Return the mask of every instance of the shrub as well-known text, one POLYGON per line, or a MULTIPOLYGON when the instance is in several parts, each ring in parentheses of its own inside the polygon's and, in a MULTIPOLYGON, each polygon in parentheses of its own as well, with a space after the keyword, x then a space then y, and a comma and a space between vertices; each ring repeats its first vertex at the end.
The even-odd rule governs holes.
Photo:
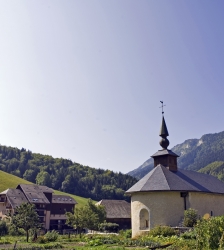
POLYGON ((21 250, 19 249, 23 250, 27 249, 28 250, 35 250, 50 249, 60 249, 64 247, 59 243, 46 243, 48 244, 38 245, 33 245, 32 247, 28 248, 20 248, 20 247, 16 249, 21 250))
POLYGON ((36 239, 36 243, 44 244, 48 242, 48 239, 44 236, 40 236, 36 239))
POLYGON ((122 230, 119 232, 121 236, 122 236, 127 239, 127 238, 131 238, 132 236, 132 230, 130 229, 128 230, 122 230))
POLYGON ((119 227, 119 225, 115 223, 109 223, 106 222, 99 224, 99 230, 101 231, 116 232, 118 231, 119 227))
POLYGON ((172 245, 167 248, 170 250, 191 250, 195 249, 193 250, 197 249, 196 242, 197 241, 189 239, 187 240, 178 240, 174 241, 172 245))
POLYGON ((11 244, 13 243, 9 241, 4 239, 3 241, 1 238, 0 243, 0 245, 11 244))
POLYGON ((212 217, 206 220, 207 219, 201 219, 197 224, 195 227, 196 232, 197 248, 198 249, 202 250, 203 249, 218 249, 219 246, 222 250, 224 246, 223 236, 224 228, 224 216, 219 216, 217 217, 212 217))
POLYGON ((191 230, 186 232, 185 231, 182 235, 181 233, 181 238, 186 239, 196 239, 197 234, 196 236, 196 230, 191 230))
POLYGON ((45 238, 50 242, 55 242, 58 238, 58 232, 54 230, 50 231, 49 231, 45 234, 45 238))
POLYGON ((60 249, 64 247, 59 243, 52 243, 54 244, 50 243, 48 244, 46 244, 42 247, 45 249, 60 249))
POLYGON ((168 226, 157 226, 155 227, 149 231, 149 235, 153 236, 156 237, 154 236, 158 236, 160 235, 165 237, 168 236, 176 235, 176 233, 175 229, 172 228, 168 226))
POLYGON ((1 235, 6 235, 8 232, 8 228, 6 222, 3 220, 1 220, 0 223, 0 235, 3 236, 1 235))
POLYGON ((12 224, 10 224, 8 228, 8 231, 9 235, 14 236, 20 236, 25 235, 25 231, 22 229, 17 228, 12 224))
POLYGON ((98 246, 103 244, 102 240, 98 239, 93 239, 95 240, 90 240, 88 243, 89 246, 98 246))
POLYGON ((128 247, 145 247, 150 248, 148 247, 155 249, 160 247, 162 245, 158 242, 157 242, 150 240, 140 238, 138 239, 134 239, 136 240, 129 239, 123 240, 120 244, 125 246, 128 247))
POLYGON ((198 215, 196 210, 191 208, 188 208, 190 209, 184 211, 184 218, 183 225, 186 227, 194 227, 192 226, 196 225, 198 219, 198 215))

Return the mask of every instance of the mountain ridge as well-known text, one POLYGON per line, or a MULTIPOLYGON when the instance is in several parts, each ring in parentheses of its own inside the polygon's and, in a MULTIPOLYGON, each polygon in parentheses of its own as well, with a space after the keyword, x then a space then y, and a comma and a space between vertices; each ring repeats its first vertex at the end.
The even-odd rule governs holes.
MULTIPOLYGON (((224 161, 224 131, 217 133, 211 133, 203 135, 200 139, 187 139, 182 143, 178 144, 171 149, 173 152, 180 156, 178 159, 178 167, 182 169, 192 170, 197 171, 216 161, 224 161)), ((128 174, 138 179, 142 178, 146 174, 153 168, 153 160, 154 159, 150 158, 144 162, 141 166, 127 173, 128 174)))

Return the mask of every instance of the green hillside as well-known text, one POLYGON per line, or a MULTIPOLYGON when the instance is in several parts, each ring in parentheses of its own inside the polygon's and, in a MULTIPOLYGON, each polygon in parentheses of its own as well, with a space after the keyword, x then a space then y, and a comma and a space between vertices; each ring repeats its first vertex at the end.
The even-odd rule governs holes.
MULTIPOLYGON (((19 184, 34 184, 28 181, 13 175, 7 173, 0 170, 0 192, 1 192, 9 188, 17 188, 15 187, 19 184)), ((88 198, 85 198, 78 196, 55 190, 54 193, 60 195, 68 195, 75 199, 78 203, 78 206, 82 206, 87 203, 88 198)))
POLYGON ((30 182, 13 175, 7 173, 0 170, 0 192, 1 192, 9 188, 17 188, 15 187, 19 184, 33 184, 30 182))
POLYGON ((98 169, 87 166, 74 162, 69 159, 57 158, 47 155, 33 153, 29 150, 10 147, 0 145, 0 170, 19 177, 30 182, 47 186, 53 189, 76 195, 94 200, 109 199, 129 199, 129 197, 125 196, 125 192, 138 181, 134 177, 120 173, 122 172, 117 173, 110 170, 98 169))
POLYGON ((222 181, 224 181, 224 161, 216 161, 199 170, 198 172, 212 175, 216 177, 222 181))

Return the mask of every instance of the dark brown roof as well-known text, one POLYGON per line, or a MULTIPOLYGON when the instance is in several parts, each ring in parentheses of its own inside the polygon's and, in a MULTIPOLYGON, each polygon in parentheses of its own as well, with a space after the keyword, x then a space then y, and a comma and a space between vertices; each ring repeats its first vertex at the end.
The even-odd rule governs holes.
POLYGON ((21 184, 17 186, 17 190, 19 188, 21 188, 29 202, 32 203, 50 204, 49 200, 47 198, 44 194, 45 193, 53 193, 53 189, 49 188, 45 186, 34 185, 30 184, 21 184))
POLYGON ((64 195, 53 195, 52 198, 52 203, 68 204, 77 204, 77 202, 72 197, 64 195))
POLYGON ((127 189, 126 193, 142 192, 153 191, 183 191, 202 192, 213 193, 224 194, 224 183, 216 178, 210 175, 199 173, 194 171, 184 170, 181 169, 175 172, 173 172, 161 165, 158 165, 128 190, 127 189))
POLYGON ((158 150, 154 155, 150 156, 153 157, 165 155, 171 155, 176 157, 180 157, 179 156, 170 150, 168 149, 164 149, 162 150, 158 150))
POLYGON ((10 204, 11 204, 12 208, 16 208, 14 207, 19 206, 23 203, 27 203, 28 201, 22 191, 18 189, 7 189, 5 193, 7 197, 10 204))
POLYGON ((102 205, 105 207, 106 213, 106 217, 109 218, 131 218, 131 207, 130 203, 127 202, 123 200, 108 200, 104 199, 95 204, 98 205, 102 205))
POLYGON ((31 184, 20 184, 17 186, 18 187, 16 188, 21 187, 21 188, 24 192, 28 191, 26 192, 38 192, 36 191, 41 192, 39 191, 46 193, 53 193, 54 191, 54 190, 46 186, 31 184))

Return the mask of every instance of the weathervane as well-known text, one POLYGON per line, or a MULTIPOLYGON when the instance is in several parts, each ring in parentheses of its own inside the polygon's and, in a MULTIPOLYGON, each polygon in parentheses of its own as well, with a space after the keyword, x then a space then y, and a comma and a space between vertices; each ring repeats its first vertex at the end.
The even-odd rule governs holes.
POLYGON ((163 105, 163 103, 163 101, 159 101, 162 103, 162 106, 159 108, 162 108, 162 116, 164 113, 163 108, 167 105, 163 105))

